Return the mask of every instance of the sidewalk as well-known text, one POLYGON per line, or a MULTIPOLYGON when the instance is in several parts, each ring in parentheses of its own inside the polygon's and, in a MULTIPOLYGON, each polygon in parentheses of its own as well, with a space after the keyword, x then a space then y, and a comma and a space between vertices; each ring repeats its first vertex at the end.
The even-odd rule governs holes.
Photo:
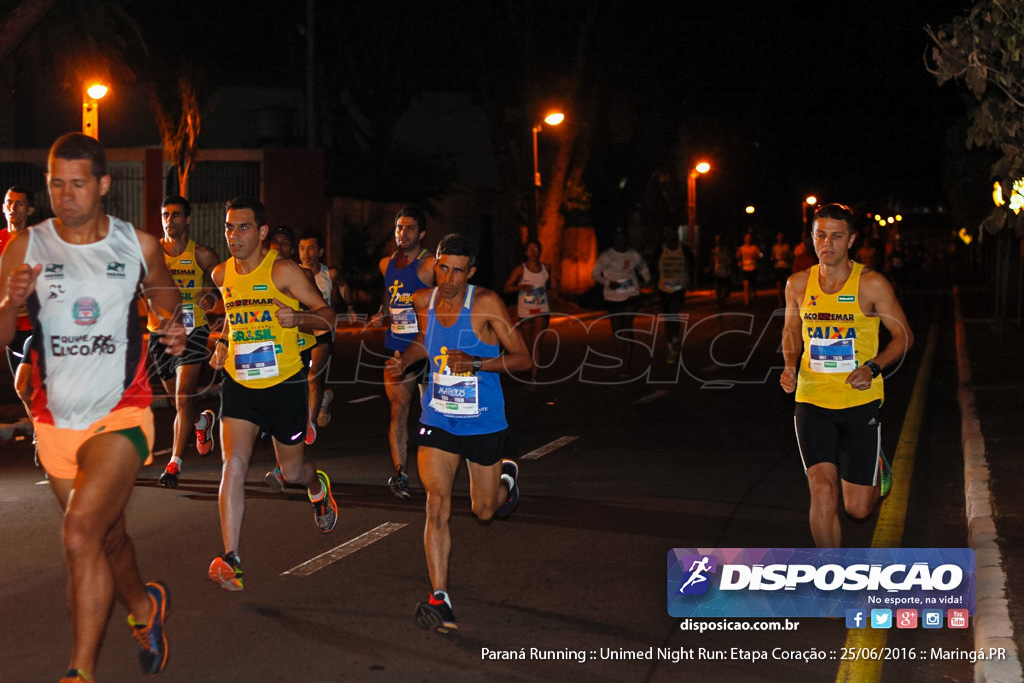
POLYGON ((974 619, 975 647, 1001 647, 1016 644, 1014 661, 979 661, 975 668, 975 681, 1022 681, 1019 655, 1024 652, 1024 496, 1020 490, 1024 478, 1024 458, 1021 453, 1024 415, 1024 365, 1020 357, 1024 344, 1024 331, 1011 325, 997 326, 991 321, 992 295, 980 289, 962 288, 956 293, 957 315, 957 337, 966 507, 969 543, 977 555, 977 607, 974 619))

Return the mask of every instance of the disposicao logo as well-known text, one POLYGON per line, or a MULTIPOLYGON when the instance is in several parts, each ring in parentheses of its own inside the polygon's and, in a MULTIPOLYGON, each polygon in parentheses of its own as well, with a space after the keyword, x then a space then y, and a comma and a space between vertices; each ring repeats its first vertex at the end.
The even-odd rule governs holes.
POLYGON ((975 559, 973 550, 960 548, 932 549, 853 548, 841 549, 746 548, 676 548, 668 553, 668 612, 673 617, 784 617, 845 616, 849 619, 855 609, 863 614, 865 626, 892 628, 875 623, 873 611, 894 613, 895 609, 952 608, 973 612, 975 597, 975 559))

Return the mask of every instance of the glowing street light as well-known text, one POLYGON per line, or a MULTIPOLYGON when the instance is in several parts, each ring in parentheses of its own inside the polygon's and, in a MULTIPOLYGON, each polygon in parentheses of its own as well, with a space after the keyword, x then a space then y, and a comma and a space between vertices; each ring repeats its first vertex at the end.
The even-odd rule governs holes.
POLYGON ((753 214, 756 212, 756 208, 752 205, 749 205, 745 207, 745 213, 749 214, 753 214))
POLYGON ((103 98, 108 92, 108 87, 102 84, 96 83, 87 87, 86 91, 86 95, 83 101, 83 114, 82 133, 99 140, 98 125, 99 100, 103 98))
POLYGON ((709 162, 703 161, 697 164, 688 174, 688 182, 687 186, 688 198, 688 225, 687 232, 689 245, 692 251, 696 254, 698 245, 698 239, 696 221, 697 200, 696 199, 696 180, 698 176, 707 173, 711 168, 709 162))
MULTIPOLYGON (((541 175, 539 171, 538 150, 538 134, 543 128, 542 123, 536 123, 532 128, 533 169, 534 173, 534 187, 532 207, 533 208, 530 227, 531 232, 530 239, 538 239, 539 226, 539 192, 541 185, 541 175)), ((565 119, 564 114, 560 112, 552 112, 544 117, 543 122, 551 126, 556 126, 562 123, 565 119)))
POLYGON ((810 195, 805 198, 804 204, 802 206, 802 228, 803 232, 807 232, 807 222, 808 224, 807 211, 808 207, 814 207, 818 201, 817 197, 813 195, 810 195))

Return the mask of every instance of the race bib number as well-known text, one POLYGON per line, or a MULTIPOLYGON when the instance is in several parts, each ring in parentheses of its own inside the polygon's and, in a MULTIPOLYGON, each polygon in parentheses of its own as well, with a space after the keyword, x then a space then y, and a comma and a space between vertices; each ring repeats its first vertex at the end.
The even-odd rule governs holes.
POLYGON ((449 416, 466 417, 479 415, 478 388, 478 377, 474 375, 464 376, 443 375, 435 372, 432 376, 432 384, 430 406, 439 413, 449 416))
POLYGON ((679 291, 683 289, 681 280, 663 280, 663 290, 667 292, 675 292, 679 291))
POLYGON ((195 319, 194 304, 188 303, 182 303, 181 322, 189 335, 195 328, 195 319))
POLYGON ((275 351, 274 342, 262 341, 264 342, 240 343, 234 343, 235 379, 239 381, 276 377, 279 373, 275 351))
POLYGON ((812 338, 810 342, 809 355, 809 366, 812 371, 823 373, 850 373, 858 367, 855 355, 854 338, 834 340, 812 338))
POLYGON ((546 302, 546 289, 543 287, 535 287, 530 291, 525 293, 523 303, 528 306, 543 306, 546 302))
POLYGON ((616 289, 621 290, 632 288, 634 284, 634 280, 631 278, 626 278, 628 279, 616 280, 617 285, 616 289))
POLYGON ((414 334, 418 332, 418 328, 417 319, 414 307, 402 308, 390 307, 391 321, 391 331, 395 334, 414 334))

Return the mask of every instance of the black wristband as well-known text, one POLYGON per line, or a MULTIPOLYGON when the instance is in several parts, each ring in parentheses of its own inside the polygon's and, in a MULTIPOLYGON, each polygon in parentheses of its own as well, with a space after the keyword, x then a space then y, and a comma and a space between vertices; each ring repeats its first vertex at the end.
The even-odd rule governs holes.
POLYGON ((477 374, 481 370, 482 366, 482 361, 481 357, 477 356, 472 356, 472 373, 477 374))
POLYGON ((872 378, 878 377, 881 373, 882 369, 875 361, 867 360, 864 365, 870 369, 872 378))
POLYGON ((217 339, 217 343, 219 344, 223 344, 225 346, 229 346, 229 342, 225 337, 221 337, 217 339))

